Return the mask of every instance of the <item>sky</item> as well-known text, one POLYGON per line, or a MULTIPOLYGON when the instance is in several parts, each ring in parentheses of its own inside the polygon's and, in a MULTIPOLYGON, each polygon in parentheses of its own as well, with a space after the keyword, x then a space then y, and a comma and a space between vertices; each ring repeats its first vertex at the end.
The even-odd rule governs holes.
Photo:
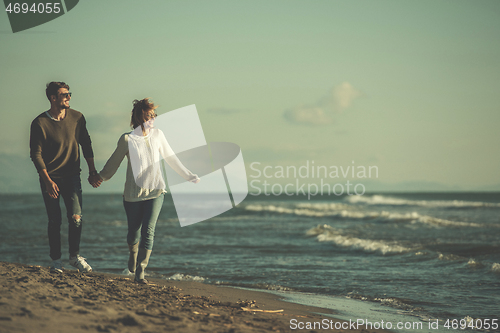
MULTIPOLYGON (((277 171, 279 167, 311 165, 342 168, 377 166, 378 178, 353 180, 366 184, 366 191, 500 190, 500 130, 500 2, 496 0, 345 1, 327 0, 297 1, 245 1, 85 0, 59 18, 28 30, 12 34, 6 11, 0 14, 0 111, 4 126, 0 136, 0 193, 39 192, 36 170, 29 159, 29 129, 31 121, 50 106, 45 96, 45 84, 51 80, 69 83, 72 94, 71 107, 85 114, 93 144, 97 169, 101 169, 115 148, 120 135, 128 131, 133 100, 150 97, 160 106, 156 112, 160 114, 192 104, 196 105, 207 141, 228 141, 241 146, 249 180, 266 180, 254 169, 277 171)), ((125 162, 119 174, 102 187, 104 191, 119 191, 123 188, 125 162)), ((274 177, 270 182, 287 183, 296 179, 274 177)), ((82 175, 89 173, 83 161, 82 175)), ((329 182, 343 182, 342 176, 329 182)), ((87 184, 84 191, 95 191, 87 184)), ((305 179, 306 183, 320 179, 305 179)))

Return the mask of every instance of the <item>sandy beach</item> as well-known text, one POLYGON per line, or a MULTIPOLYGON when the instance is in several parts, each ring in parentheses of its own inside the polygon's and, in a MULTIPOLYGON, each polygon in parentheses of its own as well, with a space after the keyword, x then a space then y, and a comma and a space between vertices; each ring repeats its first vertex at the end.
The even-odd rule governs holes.
MULTIPOLYGON (((319 322, 326 319, 334 324, 337 320, 319 313, 332 315, 330 310, 304 306, 280 300, 278 296, 269 293, 203 284, 198 282, 151 280, 149 285, 137 285, 129 277, 95 272, 82 274, 75 270, 65 270, 64 274, 50 273, 47 267, 0 262, 1 271, 0 276, 1 294, 0 299, 0 332, 288 332, 292 331, 313 332, 323 331, 340 332, 334 329, 291 329, 290 320, 295 319, 296 323, 319 322)), ((377 332, 374 330, 351 330, 351 332, 377 332)))

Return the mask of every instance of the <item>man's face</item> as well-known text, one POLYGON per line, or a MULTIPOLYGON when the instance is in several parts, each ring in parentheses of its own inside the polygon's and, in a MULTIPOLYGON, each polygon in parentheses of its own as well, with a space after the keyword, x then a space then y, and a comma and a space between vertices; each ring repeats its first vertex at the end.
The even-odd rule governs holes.
POLYGON ((63 109, 69 109, 69 102, 71 98, 68 89, 64 88, 60 88, 58 91, 55 102, 56 106, 57 106, 63 109))

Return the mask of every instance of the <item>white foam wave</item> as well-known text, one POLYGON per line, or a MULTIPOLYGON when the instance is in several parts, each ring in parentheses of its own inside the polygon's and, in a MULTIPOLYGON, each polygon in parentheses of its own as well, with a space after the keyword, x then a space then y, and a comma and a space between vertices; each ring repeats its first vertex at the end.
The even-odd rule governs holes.
MULTIPOLYGON (((292 288, 274 284, 260 283, 256 283, 254 284, 236 284, 236 286, 244 287, 248 287, 258 289, 270 290, 275 291, 294 291, 294 289, 292 288)), ((215 281, 214 285, 226 285, 230 286, 234 285, 233 283, 226 281, 215 281)))
POLYGON ((451 220, 442 219, 423 215, 425 216, 419 216, 418 221, 422 223, 441 226, 447 226, 468 227, 481 227, 485 225, 483 225, 478 223, 470 222, 450 221, 451 220))
POLYGON ((491 270, 496 273, 500 273, 500 264, 498 263, 494 263, 492 264, 492 268, 491 270))
POLYGON ((416 308, 412 305, 405 302, 405 300, 396 298, 394 297, 389 297, 387 298, 374 298, 374 301, 378 301, 383 305, 389 306, 395 308, 413 312, 413 311, 421 309, 422 308, 416 308))
POLYGON ((371 196, 350 196, 345 199, 349 203, 353 204, 382 205, 404 206, 405 205, 414 206, 437 207, 474 208, 491 207, 500 207, 500 203, 476 202, 471 201, 449 200, 413 200, 403 199, 379 195, 375 195, 371 196))
POLYGON ((455 260, 464 260, 465 258, 458 255, 452 254, 445 254, 439 253, 438 258, 440 260, 452 261, 455 260))
POLYGON ((313 209, 317 211, 331 211, 344 209, 350 206, 340 203, 298 203, 297 202, 296 207, 301 208, 313 209))
POLYGON ((403 214, 399 213, 390 213, 385 211, 379 212, 365 212, 346 210, 329 211, 323 210, 319 211, 303 208, 289 208, 272 205, 249 205, 244 208, 251 211, 266 211, 283 214, 292 214, 300 216, 317 217, 337 217, 345 219, 374 219, 381 218, 387 220, 397 221, 418 222, 430 225, 439 226, 472 227, 481 227, 484 225, 478 223, 454 221, 433 217, 425 215, 421 215, 416 212, 407 213, 403 214))
POLYGON ((255 288, 262 289, 276 291, 293 291, 293 289, 291 288, 279 285, 263 283, 258 283, 251 286, 255 288))
POLYGON ((377 240, 365 239, 343 235, 336 229, 328 225, 324 224, 311 229, 306 232, 306 235, 315 236, 319 242, 332 242, 341 246, 359 248, 369 251, 379 251, 384 254, 389 253, 401 253, 411 251, 412 249, 402 246, 394 242, 389 242, 377 240))
POLYGON ((480 268, 484 266, 481 262, 474 260, 476 259, 471 258, 471 260, 470 258, 467 264, 472 268, 480 268))
POLYGON ((135 275, 134 273, 130 272, 128 268, 124 269, 121 273, 121 275, 126 275, 131 276, 135 275))
POLYGON ((245 207, 246 210, 262 212, 260 211, 266 211, 285 214, 292 214, 306 216, 316 217, 331 216, 332 212, 321 211, 317 211, 304 208, 290 208, 272 205, 249 205, 245 207))
POLYGON ((201 282, 205 281, 205 277, 186 275, 188 274, 177 273, 167 278, 166 279, 166 280, 181 281, 192 281, 201 282))

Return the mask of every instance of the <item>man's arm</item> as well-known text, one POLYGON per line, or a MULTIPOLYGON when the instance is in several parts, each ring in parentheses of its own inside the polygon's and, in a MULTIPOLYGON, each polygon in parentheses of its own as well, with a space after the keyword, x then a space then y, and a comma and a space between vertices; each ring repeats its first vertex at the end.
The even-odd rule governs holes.
POLYGON ((88 180, 91 185, 95 188, 99 187, 101 184, 103 180, 102 179, 98 174, 95 167, 94 163, 94 159, 93 157, 91 158, 85 158, 89 169, 89 175, 88 180))
POLYGON ((88 166, 89 172, 88 182, 95 188, 99 187, 102 182, 102 178, 98 176, 94 163, 94 158, 91 140, 88 131, 86 127, 86 121, 84 116, 82 114, 82 118, 80 121, 80 127, 81 125, 79 142, 82 148, 83 155, 86 160, 88 166))
POLYGON ((42 131, 39 124, 37 123, 35 118, 31 125, 30 132, 30 157, 34 164, 38 172, 40 177, 43 181, 45 185, 47 194, 48 193, 51 198, 57 198, 58 196, 59 189, 56 183, 52 181, 52 180, 48 174, 45 164, 42 157, 43 135, 42 131))
POLYGON ((94 163, 94 159, 93 157, 91 158, 85 158, 89 169, 89 173, 91 173, 96 170, 94 163))
POLYGON ((42 154, 43 143, 44 139, 44 135, 42 130, 36 119, 31 123, 29 144, 30 148, 30 157, 34 164, 37 170, 37 172, 41 173, 42 169, 47 169, 43 159, 42 154))
POLYGON ((95 170, 95 168, 93 160, 94 155, 93 153, 92 144, 90 136, 86 127, 86 121, 84 116, 82 114, 82 116, 79 122, 80 130, 79 144, 81 145, 84 158, 86 159, 89 166, 89 171, 94 170, 95 170), (92 160, 90 165, 89 163, 89 159, 93 159, 92 160), (91 164, 92 165, 93 170, 92 168, 91 170, 91 164))

